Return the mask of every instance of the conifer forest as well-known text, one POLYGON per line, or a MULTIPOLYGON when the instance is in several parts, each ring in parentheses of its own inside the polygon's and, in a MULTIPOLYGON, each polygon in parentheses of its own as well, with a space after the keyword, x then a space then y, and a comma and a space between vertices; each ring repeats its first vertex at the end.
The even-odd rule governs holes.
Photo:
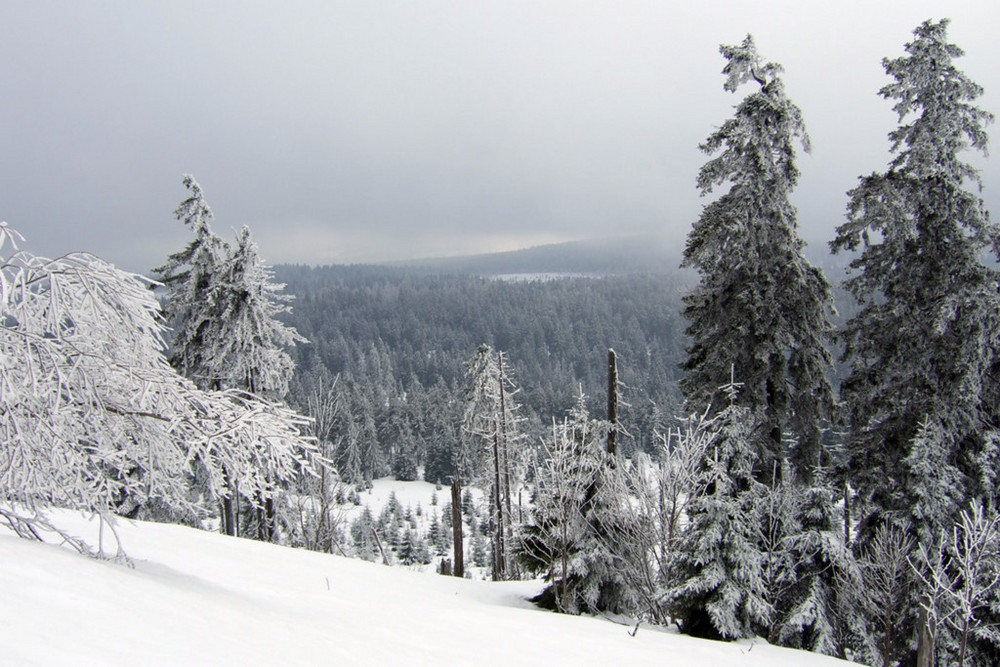
MULTIPOLYGON (((174 217, 189 241, 143 277, 88 254, 34 256, 29 230, 0 223, 0 526, 29 541, 61 528, 50 516, 57 507, 91 512, 113 532, 116 516, 174 523, 282 545, 496 581, 539 578, 546 586, 532 602, 559 613, 617 615, 708 639, 765 638, 767 642, 875 665, 1000 665, 1000 228, 985 209, 972 156, 986 155, 991 114, 976 105, 984 90, 960 70, 961 49, 948 39, 948 20, 919 24, 899 55, 885 59, 884 113, 895 116, 882 171, 861 175, 842 201, 846 212, 820 252, 803 242, 791 196, 798 182, 797 156, 811 149, 806 121, 779 64, 767 60, 752 37, 721 47, 722 85, 734 102, 731 117, 707 120, 703 167, 690 178, 705 202, 684 243, 663 256, 662 266, 611 258, 609 247, 555 249, 547 264, 414 263, 410 265, 266 266, 250 227, 220 235, 231 223, 193 176, 183 176, 174 217), (361 507, 374 481, 386 478, 435 484, 434 506, 361 507)), ((98 555, 94 546, 67 534, 64 541, 82 553, 98 555)))

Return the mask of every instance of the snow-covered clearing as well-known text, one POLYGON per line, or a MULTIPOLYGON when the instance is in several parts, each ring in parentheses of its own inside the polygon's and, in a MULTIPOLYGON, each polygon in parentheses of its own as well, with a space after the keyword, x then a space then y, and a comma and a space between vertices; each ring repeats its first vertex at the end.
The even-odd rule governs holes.
MULTIPOLYGON (((839 664, 830 658, 769 646, 760 641, 733 643, 707 642, 642 625, 634 638, 630 628, 602 618, 564 616, 536 609, 524 599, 539 589, 538 582, 496 583, 458 579, 239 539, 184 527, 121 520, 117 528, 134 566, 88 558, 60 546, 32 543, 0 531, 0 625, 5 640, 0 644, 0 665, 436 665, 608 665, 802 665, 809 667, 839 664)), ((96 542, 98 522, 67 513, 57 514, 59 524, 96 542)))

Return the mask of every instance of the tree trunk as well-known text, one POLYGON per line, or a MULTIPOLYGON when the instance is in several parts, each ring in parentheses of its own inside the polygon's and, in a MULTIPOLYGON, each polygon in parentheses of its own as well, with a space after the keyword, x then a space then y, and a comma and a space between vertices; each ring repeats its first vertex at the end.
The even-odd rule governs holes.
POLYGON ((234 498, 235 492, 229 479, 228 469, 223 466, 223 483, 226 488, 228 495, 221 498, 220 527, 222 533, 227 535, 236 536, 236 513, 234 505, 234 498))
POLYGON ((463 523, 461 507, 461 480, 456 476, 453 480, 451 487, 452 505, 452 518, 454 561, 453 575, 460 578, 464 577, 464 557, 463 534, 463 523))
POLYGON ((614 349, 609 349, 607 365, 608 367, 607 380, 607 418, 610 425, 607 437, 607 453, 613 458, 617 451, 617 440, 618 418, 617 414, 618 406, 618 379, 616 355, 614 349))
POLYGON ((892 623, 891 610, 888 610, 883 620, 884 636, 882 649, 883 667, 891 667, 892 628, 892 623))
POLYGON ((501 495, 501 482, 499 448, 499 435, 495 432, 493 438, 494 468, 495 477, 492 502, 494 527, 493 536, 493 581, 499 581, 504 579, 504 541, 503 518, 501 495))
POLYGON ((935 663, 935 642, 934 635, 935 633, 934 622, 929 613, 926 606, 930 602, 925 597, 921 602, 921 606, 918 619, 918 643, 916 667, 934 667, 935 663))
POLYGON ((502 532, 504 544, 503 556, 504 560, 503 567, 503 578, 508 579, 507 549, 513 540, 510 534, 512 514, 510 480, 510 468, 508 438, 508 428, 506 408, 506 401, 505 380, 503 364, 503 353, 498 351, 498 367, 500 382, 500 440, 501 472, 503 493, 501 513, 502 519, 502 532))
POLYGON ((272 539, 274 532, 274 524, 275 512, 273 498, 261 492, 257 494, 258 507, 256 508, 257 522, 257 538, 259 541, 268 542, 272 539))
POLYGON ((374 537, 376 541, 376 544, 382 557, 383 564, 387 566, 389 565, 389 561, 385 552, 380 538, 374 526, 371 527, 371 532, 374 537))
POLYGON ((963 625, 961 637, 959 660, 959 667, 964 667, 964 660, 967 646, 967 642, 969 627, 969 619, 967 616, 963 621, 963 625))
POLYGON ((844 518, 844 542, 845 546, 850 547, 851 541, 851 521, 850 496, 849 481, 845 478, 843 485, 843 492, 844 510, 843 514, 844 518))
POLYGON ((767 480, 766 475, 767 470, 765 467, 765 477, 761 481, 772 486, 780 482, 779 472, 780 468, 772 465, 776 462, 781 460, 783 455, 782 434, 782 427, 777 421, 777 393, 773 379, 769 378, 765 383, 766 399, 766 407, 765 414, 767 420, 776 420, 772 424, 768 436, 768 443, 769 451, 765 452, 760 462, 770 468, 771 478, 767 480))

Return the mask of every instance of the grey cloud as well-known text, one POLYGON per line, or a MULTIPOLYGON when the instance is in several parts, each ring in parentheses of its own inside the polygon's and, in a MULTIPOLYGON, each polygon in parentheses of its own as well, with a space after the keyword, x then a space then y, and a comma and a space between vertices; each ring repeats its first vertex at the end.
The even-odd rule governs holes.
MULTIPOLYGON (((738 97, 723 92, 718 43, 734 43, 751 31, 765 56, 784 64, 789 95, 802 107, 814 143, 813 155, 800 157, 803 179, 796 195, 804 236, 825 241, 842 218, 845 192, 860 174, 883 168, 888 159, 886 133, 897 121, 876 92, 885 81, 880 58, 898 55, 919 21, 940 16, 941 2, 867 3, 853 0, 827 7, 779 2, 660 3, 635 0, 617 3, 539 2, 203 2, 137 3, 120 0, 106 3, 10 3, 0 23, 3 162, 0 166, 0 216, 27 235, 30 248, 46 255, 87 248, 133 270, 147 270, 187 240, 170 213, 184 195, 180 175, 193 172, 204 187, 222 232, 249 223, 268 260, 309 262, 396 259, 409 254, 438 255, 608 234, 664 232, 680 241, 703 204, 694 188, 701 141, 729 116, 738 97)), ((988 90, 981 105, 997 111, 1000 82, 992 2, 947 5, 952 39, 968 51, 960 66, 988 90)), ((997 201, 998 168, 983 162, 986 202, 997 201)))

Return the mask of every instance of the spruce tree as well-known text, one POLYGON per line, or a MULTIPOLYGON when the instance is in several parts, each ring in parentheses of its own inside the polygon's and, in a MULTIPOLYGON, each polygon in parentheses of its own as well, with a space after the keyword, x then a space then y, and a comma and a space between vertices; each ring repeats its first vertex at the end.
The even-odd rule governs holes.
POLYGON ((581 391, 574 408, 562 423, 554 426, 551 442, 546 443, 547 459, 537 478, 538 489, 532 519, 521 528, 516 548, 519 560, 529 571, 542 572, 551 583, 535 600, 565 613, 598 612, 628 613, 637 609, 634 587, 629 579, 636 557, 636 539, 630 519, 632 514, 620 459, 606 451, 609 422, 590 418, 585 407, 585 398, 581 391))
POLYGON ((696 636, 717 639, 736 639, 764 633, 770 625, 774 610, 766 599, 764 571, 765 556, 760 547, 760 537, 755 521, 758 509, 767 492, 766 487, 753 478, 757 453, 751 439, 759 421, 747 408, 737 404, 737 386, 730 382, 722 388, 728 397, 726 409, 717 415, 709 427, 713 435, 703 465, 711 473, 710 482, 703 492, 688 503, 688 525, 683 535, 672 573, 673 586, 664 593, 668 608, 683 632, 696 636))
POLYGON ((826 654, 844 656, 843 621, 838 615, 838 588, 854 574, 854 563, 844 544, 835 510, 834 491, 821 472, 816 475, 812 485, 797 490, 800 495, 797 520, 798 530, 788 539, 786 546, 795 574, 792 586, 780 597, 775 626, 776 640, 783 645, 826 654))
POLYGON ((682 265, 698 270, 701 283, 684 300, 690 340, 681 388, 690 408, 699 412, 709 405, 715 414, 728 406, 721 390, 733 371, 744 386, 737 400, 741 406, 762 412, 763 422, 753 441, 760 453, 755 472, 759 479, 769 476, 783 457, 783 433, 791 432, 794 442, 790 455, 797 475, 807 480, 820 461, 820 421, 831 414, 832 390, 825 375, 832 362, 825 346, 832 300, 826 278, 802 256, 804 243, 797 235, 796 211, 788 199, 800 176, 795 164, 795 143, 810 148, 800 109, 786 96, 779 64, 762 62, 750 35, 738 46, 723 45, 720 50, 726 61, 724 90, 735 93, 744 83, 760 86, 736 107, 736 113, 699 147, 712 157, 701 169, 696 182, 703 196, 713 192, 716 187, 728 184, 729 190, 706 206, 689 234, 682 265))
POLYGON ((984 128, 993 116, 971 104, 983 91, 952 64, 963 52, 947 40, 947 21, 921 23, 902 57, 882 61, 892 81, 880 90, 881 96, 892 101, 901 125, 889 134, 892 158, 886 171, 863 177, 850 195, 846 222, 838 228, 832 250, 857 252, 845 285, 861 306, 840 334, 851 370, 841 389, 848 432, 846 465, 859 498, 868 508, 862 519, 862 540, 880 523, 890 522, 909 530, 918 526, 921 544, 952 523, 971 497, 993 498, 996 490, 998 415, 1000 392, 1000 274, 983 263, 984 251, 1000 252, 1000 232, 971 186, 981 186, 977 171, 961 155, 969 148, 985 153, 988 138, 984 128))
POLYGON ((279 400, 285 396, 295 364, 285 348, 306 340, 293 329, 276 318, 290 309, 287 303, 292 297, 281 293, 285 285, 273 283, 273 275, 264 265, 249 229, 245 225, 237 235, 236 247, 225 262, 213 295, 221 315, 209 325, 209 339, 206 346, 217 375, 226 387, 240 389, 262 397, 279 400))
POLYGON ((169 256, 167 262, 152 271, 168 289, 163 309, 166 320, 175 329, 169 359, 172 366, 203 389, 221 389, 221 382, 208 351, 211 344, 211 326, 220 316, 214 293, 225 262, 230 252, 228 244, 211 230, 211 222, 214 216, 197 181, 190 175, 185 175, 182 182, 191 194, 174 211, 175 217, 191 229, 195 238, 182 250, 169 256))
MULTIPOLYGON (((214 390, 236 390, 271 401, 280 400, 287 391, 294 364, 284 347, 305 339, 275 318, 289 308, 283 303, 290 298, 279 294, 283 286, 271 283, 271 275, 261 262, 256 244, 245 226, 238 235, 236 248, 232 249, 213 232, 210 225, 213 216, 201 188, 191 175, 182 180, 191 193, 175 211, 175 216, 191 228, 195 236, 185 249, 170 256, 165 264, 155 270, 168 289, 164 311, 176 330, 171 353, 171 364, 202 388, 214 390)), ((256 465, 248 467, 260 482, 253 497, 248 497, 257 525, 257 536, 262 539, 271 539, 275 528, 274 483, 275 471, 267 469, 267 442, 261 441, 244 454, 256 465)), ((229 534, 236 535, 239 509, 234 504, 238 481, 230 478, 234 471, 223 469, 229 493, 222 498, 222 529, 229 534)))

